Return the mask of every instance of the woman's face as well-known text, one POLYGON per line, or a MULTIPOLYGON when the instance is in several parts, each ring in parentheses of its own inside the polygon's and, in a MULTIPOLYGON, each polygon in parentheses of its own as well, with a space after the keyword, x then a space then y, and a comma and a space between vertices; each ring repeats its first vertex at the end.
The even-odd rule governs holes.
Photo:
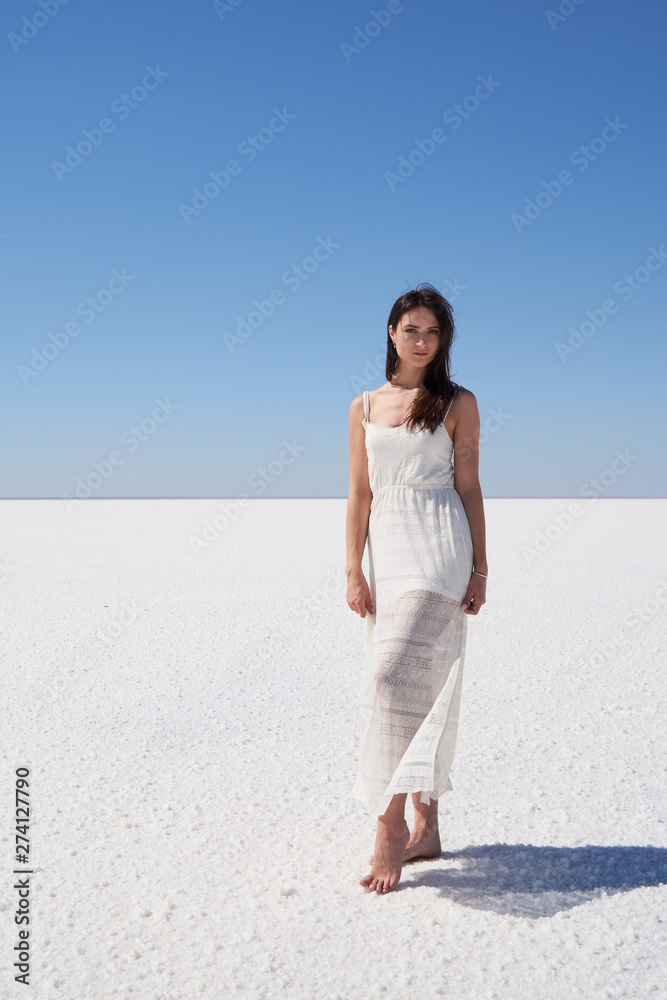
POLYGON ((435 356, 439 345, 440 331, 438 322, 433 312, 425 307, 421 306, 403 314, 395 332, 390 326, 389 331, 395 343, 398 355, 400 359, 416 367, 426 367, 435 356))

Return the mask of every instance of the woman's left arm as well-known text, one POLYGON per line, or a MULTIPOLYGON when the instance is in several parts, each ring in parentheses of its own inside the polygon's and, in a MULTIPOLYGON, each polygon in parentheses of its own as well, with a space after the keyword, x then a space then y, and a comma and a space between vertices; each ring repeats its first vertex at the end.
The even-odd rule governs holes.
MULTIPOLYGON (((479 479, 479 452, 480 420, 476 398, 472 392, 461 388, 454 408, 457 418, 453 436, 454 448, 454 486, 462 501, 469 523, 473 547, 473 567, 481 573, 487 574, 486 533, 483 500, 479 479)), ((486 579, 478 574, 472 574, 463 603, 467 614, 476 614, 486 601, 486 579)))

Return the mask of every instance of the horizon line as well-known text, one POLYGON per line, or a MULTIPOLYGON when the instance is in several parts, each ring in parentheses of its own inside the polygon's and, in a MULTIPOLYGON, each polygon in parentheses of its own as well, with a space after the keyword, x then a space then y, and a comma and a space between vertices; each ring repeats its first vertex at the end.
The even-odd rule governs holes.
MULTIPOLYGON (((87 498, 43 496, 0 497, 0 501, 53 500, 85 502, 111 500, 220 500, 237 501, 241 499, 253 501, 258 500, 340 499, 347 500, 348 495, 331 496, 248 497, 229 496, 149 496, 91 497, 87 498)), ((484 495, 483 500, 500 499, 551 499, 580 501, 603 500, 624 500, 628 499, 639 500, 667 499, 667 497, 657 495, 598 497, 587 497, 564 495, 540 495, 536 496, 498 495, 484 495)))

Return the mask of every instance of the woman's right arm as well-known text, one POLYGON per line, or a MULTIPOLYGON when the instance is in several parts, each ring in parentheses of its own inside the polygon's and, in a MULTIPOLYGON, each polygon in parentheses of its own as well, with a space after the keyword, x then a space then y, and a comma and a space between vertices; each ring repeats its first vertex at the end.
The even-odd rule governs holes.
POLYGON ((348 495, 346 527, 346 551, 347 601, 350 608, 365 618, 366 612, 375 613, 368 585, 362 570, 362 559, 366 543, 372 496, 368 474, 368 462, 365 441, 365 433, 363 423, 363 397, 360 395, 351 402, 349 418, 349 443, 350 484, 348 495))

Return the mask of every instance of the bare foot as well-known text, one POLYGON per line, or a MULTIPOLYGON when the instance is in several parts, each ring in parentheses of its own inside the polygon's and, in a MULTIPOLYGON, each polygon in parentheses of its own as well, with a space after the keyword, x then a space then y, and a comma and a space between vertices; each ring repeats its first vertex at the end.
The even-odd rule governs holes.
POLYGON ((419 858, 435 858, 440 856, 442 850, 438 827, 433 827, 426 825, 421 825, 413 830, 410 837, 403 860, 405 861, 412 860, 419 858))
MULTIPOLYGON (((404 852, 403 863, 420 858, 429 859, 439 857, 442 851, 438 827, 434 828, 427 825, 420 825, 413 830, 404 852)), ((370 864, 373 865, 375 854, 370 858, 370 864)))
POLYGON ((360 880, 359 884, 366 888, 383 894, 394 889, 400 878, 401 869, 406 848, 410 837, 410 833, 407 823, 403 819, 403 827, 396 829, 389 826, 383 817, 378 817, 374 859, 371 863, 372 867, 369 874, 360 880))

